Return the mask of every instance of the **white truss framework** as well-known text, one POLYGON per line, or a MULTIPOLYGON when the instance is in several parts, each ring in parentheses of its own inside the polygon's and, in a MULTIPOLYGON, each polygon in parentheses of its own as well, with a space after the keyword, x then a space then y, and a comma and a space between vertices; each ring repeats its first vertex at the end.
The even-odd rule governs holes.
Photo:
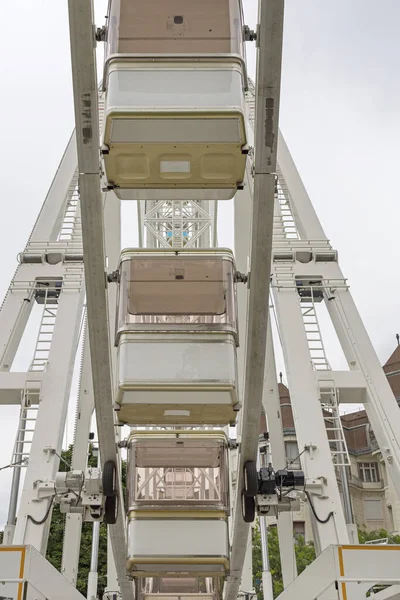
POLYGON ((210 238, 211 218, 209 213, 206 209, 202 207, 202 203, 194 201, 158 201, 151 206, 152 203, 145 203, 150 205, 145 211, 144 224, 149 233, 155 238, 157 247, 171 247, 176 248, 185 247, 189 248, 198 247, 202 238, 206 237, 210 238))

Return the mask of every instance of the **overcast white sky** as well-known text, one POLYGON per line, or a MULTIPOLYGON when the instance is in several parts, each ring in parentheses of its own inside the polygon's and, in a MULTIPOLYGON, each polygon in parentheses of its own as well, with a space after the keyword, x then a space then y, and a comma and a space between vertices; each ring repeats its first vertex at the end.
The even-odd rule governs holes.
MULTIPOLYGON (((281 128, 328 237, 339 251, 341 266, 351 285, 353 295, 380 359, 384 362, 395 347, 395 333, 400 331, 399 304, 400 283, 399 204, 398 188, 400 123, 400 43, 399 39, 400 7, 398 0, 381 0, 378 11, 374 0, 286 0, 285 33, 281 103, 281 128)), ((0 239, 0 296, 4 295, 16 267, 16 254, 23 249, 74 125, 67 8, 67 0, 13 0, 2 5, 2 21, 0 77, 0 106, 2 141, 0 145, 2 225, 0 239)), ((16 408, 0 407, 0 467, 9 461, 15 434, 16 408)), ((10 471, 2 471, 0 475, 0 528, 6 519, 10 471)), ((254 28, 256 23, 256 0, 244 0, 247 23, 254 28)), ((98 24, 103 24, 107 0, 95 0, 98 24)), ((254 74, 254 50, 248 45, 249 73, 254 74)), ((229 231, 221 231, 220 242, 230 239, 229 231)), ((129 238, 129 222, 124 237, 129 238)))

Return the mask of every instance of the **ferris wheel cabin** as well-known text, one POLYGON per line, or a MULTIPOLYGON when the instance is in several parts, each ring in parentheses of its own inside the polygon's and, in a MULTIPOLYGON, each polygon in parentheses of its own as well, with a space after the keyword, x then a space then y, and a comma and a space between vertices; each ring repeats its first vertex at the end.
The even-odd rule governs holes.
POLYGON ((108 19, 107 44, 103 83, 106 94, 102 150, 108 183, 120 199, 224 200, 232 198, 243 182, 247 152, 245 113, 246 72, 244 59, 243 22, 240 0, 180 0, 144 2, 140 0, 111 0, 108 19))
POLYGON ((237 389, 237 327, 234 259, 231 251, 224 249, 192 250, 123 250, 119 270, 119 299, 116 344, 118 348, 118 387, 116 395, 116 406, 120 422, 141 425, 225 425, 234 422, 239 407, 237 389))
POLYGON ((130 435, 128 447, 128 571, 136 578, 162 577, 184 577, 192 590, 197 578, 220 578, 225 576, 229 568, 229 551, 228 518, 230 507, 229 492, 228 445, 227 436, 221 431, 135 431, 130 435))

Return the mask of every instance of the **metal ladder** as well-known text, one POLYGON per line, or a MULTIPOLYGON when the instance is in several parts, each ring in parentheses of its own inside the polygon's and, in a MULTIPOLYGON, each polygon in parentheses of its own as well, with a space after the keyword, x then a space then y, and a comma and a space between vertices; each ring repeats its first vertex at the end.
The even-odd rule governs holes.
POLYGON ((335 467, 346 466, 350 466, 350 460, 339 411, 338 394, 334 381, 328 379, 323 381, 319 380, 319 392, 321 405, 333 463, 335 467))
MULTIPOLYGON (((319 391, 322 411, 330 447, 333 464, 338 467, 343 466, 350 466, 350 460, 339 411, 336 389, 333 380, 326 380, 327 387, 322 388, 319 383, 319 391)), ((276 186, 273 228, 273 248, 284 247, 290 248, 292 240, 300 240, 291 206, 291 195, 278 166, 277 168, 278 180, 276 186)), ((314 290, 311 285, 311 298, 307 300, 303 298, 300 303, 303 322, 313 368, 317 371, 330 371, 331 369, 324 346, 314 298, 314 290)), ((282 288, 295 286, 292 264, 275 264, 276 284, 282 288)), ((251 83, 246 94, 246 101, 249 119, 254 124, 255 106, 254 85, 251 83)), ((275 310, 272 303, 272 307, 275 315, 275 310)))
MULTIPOLYGON (((331 367, 327 358, 323 342, 317 313, 315 304, 313 287, 309 283, 304 286, 311 289, 311 298, 299 298, 301 313, 312 364, 315 371, 330 371, 331 367)), ((289 263, 274 264, 275 279, 274 285, 283 289, 281 290, 292 288, 296 286, 293 264, 289 263)))
POLYGON ((82 233, 81 220, 79 206, 78 175, 78 173, 76 172, 70 185, 67 197, 67 204, 60 232, 59 237, 59 241, 71 241, 82 242, 82 233))
POLYGON ((277 170, 278 180, 276 185, 275 204, 273 229, 274 245, 279 241, 299 239, 299 236, 291 206, 291 200, 289 191, 278 167, 277 170))
POLYGON ((314 369, 318 371, 331 370, 323 342, 317 313, 314 298, 314 291, 311 286, 311 298, 309 301, 305 300, 300 301, 301 311, 307 340, 311 358, 314 369))
POLYGON ((27 380, 22 394, 21 403, 21 408, 18 427, 11 460, 11 465, 16 468, 26 467, 28 463, 31 445, 33 438, 39 405, 40 397, 40 383, 36 381, 31 381, 27 380))
POLYGON ((49 304, 47 301, 47 291, 46 295, 37 339, 34 352, 33 359, 28 371, 35 372, 45 371, 48 361, 50 350, 58 309, 58 304, 49 304))

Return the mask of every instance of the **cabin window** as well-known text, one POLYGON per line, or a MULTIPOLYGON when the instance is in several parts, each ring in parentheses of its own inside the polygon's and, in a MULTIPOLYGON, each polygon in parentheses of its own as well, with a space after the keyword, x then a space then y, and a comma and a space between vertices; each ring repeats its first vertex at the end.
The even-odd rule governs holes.
POLYGON ((153 326, 157 330, 168 325, 168 329, 213 330, 228 330, 236 334, 236 310, 233 262, 223 257, 166 255, 167 256, 135 256, 122 262, 119 299, 119 331, 137 330, 144 326, 146 330, 153 326))

